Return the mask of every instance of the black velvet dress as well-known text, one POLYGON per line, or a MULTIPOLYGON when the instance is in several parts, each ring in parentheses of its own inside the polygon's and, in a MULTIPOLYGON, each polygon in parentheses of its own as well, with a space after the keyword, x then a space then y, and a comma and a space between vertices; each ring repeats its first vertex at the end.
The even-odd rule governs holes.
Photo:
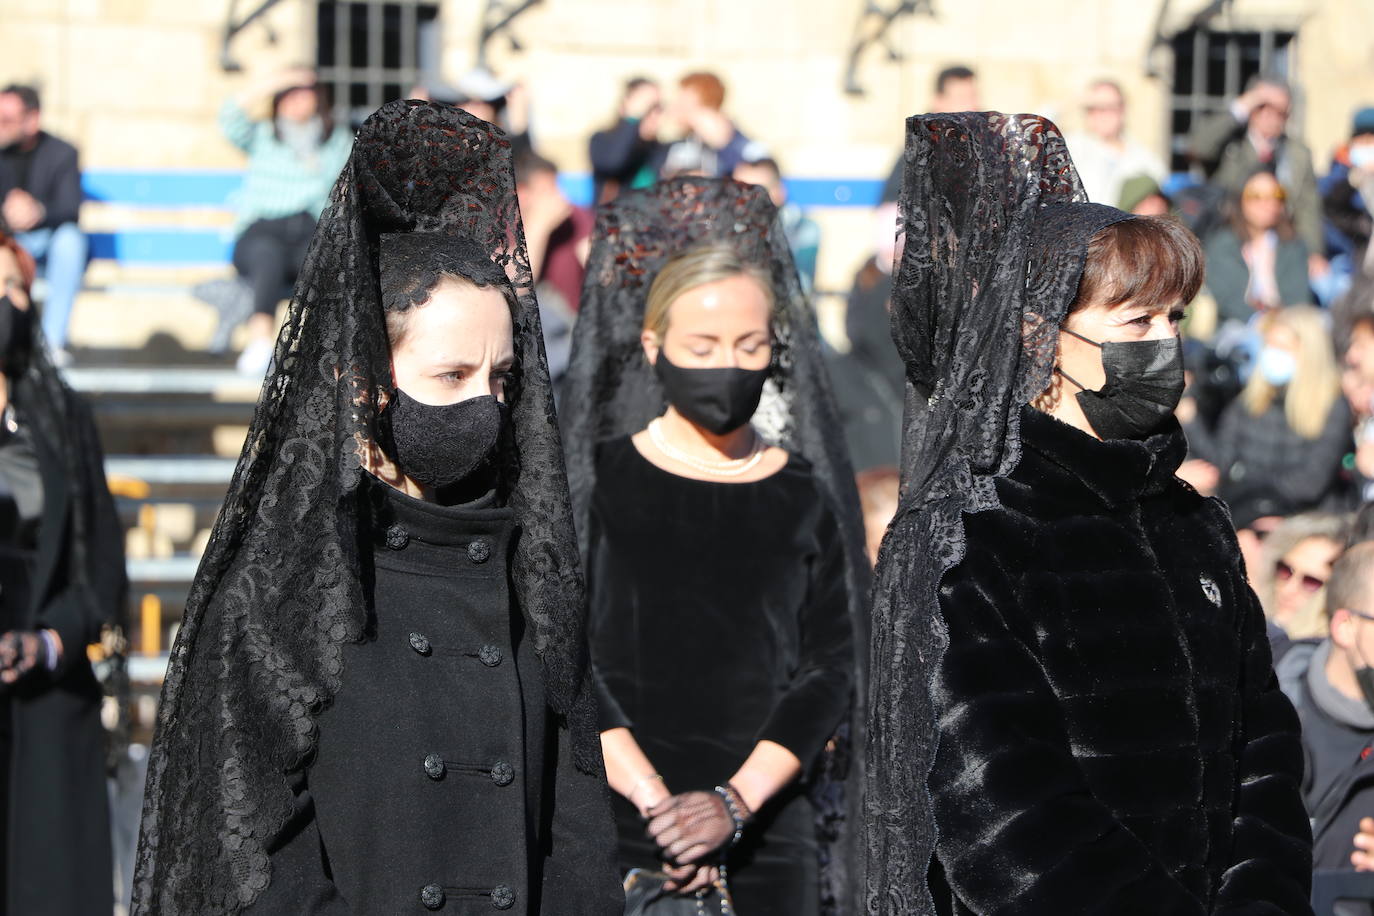
MULTIPOLYGON (((847 709, 852 687, 852 638, 842 550, 835 519, 806 462, 794 455, 782 470, 756 483, 721 483, 683 478, 658 468, 640 454, 628 437, 601 444, 589 517, 590 645, 598 683, 602 730, 627 726, 671 791, 709 790, 730 778, 762 739, 790 749, 809 768, 817 759, 847 709)), ((808 916, 818 909, 816 814, 802 784, 794 784, 766 804, 728 859, 730 886, 739 911, 750 916, 808 916)), ((615 803, 622 869, 659 867, 660 857, 635 807, 617 795, 615 803)))
MULTIPOLYGON (((373 606, 365 641, 343 646, 344 684, 319 720, 320 736, 315 761, 296 778, 297 816, 272 851, 273 879, 251 911, 255 913, 392 914, 436 912, 538 914, 543 850, 548 842, 545 751, 554 722, 546 714, 541 670, 520 614, 512 613, 507 584, 512 512, 488 498, 450 508, 413 499, 386 485, 369 482, 375 506, 371 531, 363 533, 364 570, 371 566, 373 606)), ((556 902, 548 901, 543 912, 557 912, 556 902)))

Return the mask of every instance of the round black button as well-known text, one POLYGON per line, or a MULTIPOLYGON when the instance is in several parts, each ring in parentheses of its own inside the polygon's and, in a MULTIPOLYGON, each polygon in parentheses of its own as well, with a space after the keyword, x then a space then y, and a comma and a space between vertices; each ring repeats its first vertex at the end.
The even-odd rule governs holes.
POLYGON ((403 549, 408 543, 409 537, 408 533, 403 527, 398 524, 393 524, 386 530, 386 544, 388 548, 395 550, 403 549))
POLYGON ((430 754, 425 757, 423 764, 425 772, 431 779, 438 780, 444 776, 446 771, 446 766, 441 756, 437 754, 430 754))
POLYGON ((488 644, 481 647, 478 654, 479 659, 486 667, 494 667, 499 665, 504 657, 499 646, 488 644))
POLYGON ((409 642, 414 651, 424 656, 430 655, 432 650, 429 640, 422 634, 412 632, 409 637, 409 642))
POLYGON ((491 545, 486 539, 478 539, 471 542, 466 549, 470 560, 476 564, 481 564, 486 562, 491 556, 491 545))
POLYGON ((515 901, 515 893, 511 888, 505 885, 498 885, 491 891, 491 900, 492 904, 496 909, 503 910, 511 908, 515 901))
POLYGON ((491 779, 498 786, 504 787, 510 785, 514 778, 514 769, 509 763, 502 761, 495 764, 491 770, 491 779))
POLYGON ((420 900, 423 906, 430 910, 437 910, 444 906, 446 896, 443 888, 436 884, 430 884, 421 889, 420 896, 420 900))

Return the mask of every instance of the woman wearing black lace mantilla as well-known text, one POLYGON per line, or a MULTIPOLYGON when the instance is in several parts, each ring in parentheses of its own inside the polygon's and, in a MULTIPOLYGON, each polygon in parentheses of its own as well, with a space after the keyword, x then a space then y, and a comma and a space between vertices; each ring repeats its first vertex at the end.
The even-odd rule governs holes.
POLYGON ((724 180, 678 179, 622 196, 599 212, 570 366, 564 421, 575 506, 587 557, 591 648, 598 688, 603 749, 615 802, 629 911, 663 893, 701 894, 701 912, 729 912, 729 898, 744 916, 804 916, 845 906, 850 887, 847 835, 856 794, 845 790, 861 773, 854 746, 862 747, 859 697, 868 574, 854 483, 821 359, 817 332, 772 205, 763 190, 724 180))
POLYGON ((893 296, 893 328, 909 381, 901 505, 881 550, 875 599, 867 805, 868 911, 877 914, 1309 914, 1310 833, 1299 790, 1302 763, 1296 716, 1274 681, 1262 611, 1250 590, 1227 511, 1175 478, 1187 447, 1173 412, 1184 385, 1177 325, 1203 278, 1199 244, 1178 224, 1087 203, 1058 129, 1037 116, 986 113, 920 116, 909 120, 902 209, 905 240, 893 296))
POLYGON ((150 765, 135 888, 136 914, 382 914, 489 911, 610 916, 622 907, 593 703, 585 675, 580 584, 568 496, 506 138, 499 130, 452 107, 396 101, 365 122, 312 242, 235 477, 193 588, 167 676, 150 765))

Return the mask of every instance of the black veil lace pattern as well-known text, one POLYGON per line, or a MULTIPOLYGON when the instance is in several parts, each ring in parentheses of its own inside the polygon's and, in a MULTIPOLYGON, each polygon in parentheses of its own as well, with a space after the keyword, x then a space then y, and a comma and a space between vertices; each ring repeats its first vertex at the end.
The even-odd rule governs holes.
POLYGON ((893 916, 936 913, 926 882, 937 835, 927 783, 938 739, 930 688, 948 640, 938 600, 941 579, 964 555, 963 515, 999 506, 994 480, 1012 472, 1021 457, 1019 409, 1049 386, 1061 323, 1076 292, 1091 235, 1129 214, 1087 203, 1060 131, 1044 117, 988 112, 916 116, 908 119, 901 212, 905 241, 895 277, 891 316, 894 339, 907 369, 907 400, 903 433, 900 504, 880 551, 874 587, 865 826, 866 913, 893 916))
POLYGON ((808 460, 838 519, 848 551, 848 582, 856 648, 855 709, 809 788, 818 809, 818 835, 822 842, 822 896, 828 912, 849 912, 849 899, 856 897, 852 856, 856 846, 850 833, 858 827, 867 639, 867 592, 870 578, 857 493, 822 355, 814 315, 801 290, 793 259, 774 207, 763 189, 726 179, 678 178, 624 194, 598 211, 563 398, 562 418, 575 514, 583 532, 595 481, 594 456, 597 443, 637 432, 667 408, 662 388, 642 352, 640 337, 648 292, 660 268, 674 255, 701 244, 726 242, 771 278, 775 304, 772 372, 753 422, 768 439, 808 460))
POLYGON ((577 549, 536 304, 515 191, 509 140, 502 131, 453 107, 400 100, 383 106, 364 123, 312 239, 237 468, 193 585, 165 679, 150 762, 134 887, 134 913, 234 913, 251 904, 271 879, 266 845, 293 811, 287 774, 308 764, 317 744, 316 717, 340 688, 343 643, 362 638, 368 601, 362 578, 358 537, 368 511, 358 446, 375 438, 379 396, 391 384, 378 265, 382 235, 412 232, 442 233, 476 245, 504 272, 516 296, 514 377, 507 387, 512 429, 501 449, 502 484, 520 532, 511 572, 513 599, 528 617, 544 671, 548 704, 572 730, 575 762, 586 773, 602 772, 593 701, 585 681, 584 614, 577 549))

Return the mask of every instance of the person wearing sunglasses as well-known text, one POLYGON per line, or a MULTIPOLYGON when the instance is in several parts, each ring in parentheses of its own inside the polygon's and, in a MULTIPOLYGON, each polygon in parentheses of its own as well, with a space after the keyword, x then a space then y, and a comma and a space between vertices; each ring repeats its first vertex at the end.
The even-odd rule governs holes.
POLYGON ((1350 527, 1348 516, 1334 513, 1313 512, 1293 516, 1282 521, 1265 540, 1261 568, 1256 571, 1257 589, 1268 619, 1281 628, 1293 640, 1308 640, 1324 638, 1328 631, 1325 589, 1332 573, 1333 565, 1342 554, 1350 527))
POLYGON ((1308 285, 1307 256, 1309 250, 1296 228, 1289 209, 1290 194, 1273 171, 1262 167, 1250 175, 1228 205, 1228 219, 1206 239, 1208 265, 1207 288, 1216 300, 1220 319, 1246 323, 1257 313, 1283 306, 1311 303, 1313 298, 1308 285))
MULTIPOLYGON (((1321 640, 1296 644, 1275 667, 1281 686, 1298 711, 1302 726, 1304 767, 1303 796, 1313 824, 1315 881, 1320 882, 1322 871, 1374 870, 1373 835, 1361 839, 1361 820, 1374 814, 1374 548, 1374 546, 1372 542, 1355 544, 1336 561, 1325 584, 1325 607, 1330 619, 1329 631, 1321 640)), ((1341 916, 1366 916, 1374 911, 1369 902, 1341 902, 1335 911, 1341 916)), ((1305 579, 1294 569, 1290 581, 1305 579)))
POLYGON ((1307 267, 1313 277, 1324 275, 1328 268, 1322 249, 1321 203, 1310 149, 1288 130, 1293 104, 1293 92, 1284 81, 1273 76, 1259 76, 1250 82, 1245 92, 1232 103, 1230 110, 1200 121, 1195 129, 1189 150, 1191 157, 1201 165, 1209 183, 1232 195, 1240 194, 1249 177, 1260 167, 1274 172, 1288 189, 1298 235, 1303 240, 1309 255, 1307 267))

